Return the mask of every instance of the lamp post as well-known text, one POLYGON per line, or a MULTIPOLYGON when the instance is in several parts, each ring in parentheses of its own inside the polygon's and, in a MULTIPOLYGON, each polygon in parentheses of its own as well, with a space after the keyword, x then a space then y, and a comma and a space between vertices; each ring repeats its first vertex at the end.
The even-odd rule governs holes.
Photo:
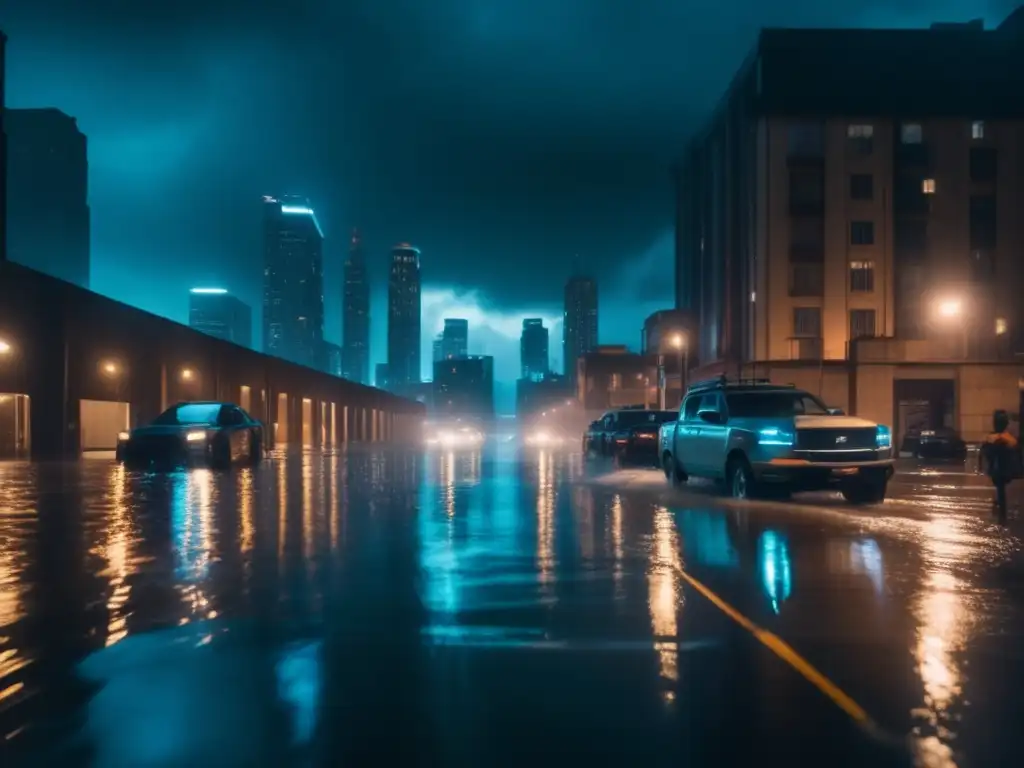
POLYGON ((961 332, 961 343, 963 358, 968 360, 969 354, 969 345, 967 320, 962 301, 958 298, 947 298, 937 302, 936 311, 939 318, 943 323, 958 326, 961 332))
POLYGON ((680 355, 680 399, 685 394, 688 381, 688 357, 689 351, 688 334, 684 332, 674 334, 671 340, 672 346, 678 350, 680 355))

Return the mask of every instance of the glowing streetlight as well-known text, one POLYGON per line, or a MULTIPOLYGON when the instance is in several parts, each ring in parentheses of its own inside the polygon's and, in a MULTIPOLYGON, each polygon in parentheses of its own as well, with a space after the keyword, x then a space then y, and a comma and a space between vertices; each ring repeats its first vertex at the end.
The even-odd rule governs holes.
POLYGON ((671 343, 676 349, 681 350, 685 343, 685 336, 680 333, 676 333, 671 339, 671 343))
POLYGON ((117 375, 119 373, 119 369, 116 363, 112 361, 106 361, 101 364, 101 369, 106 375, 113 376, 117 375))
POLYGON ((956 299, 948 299, 940 302, 937 307, 939 316, 948 319, 959 317, 962 313, 962 306, 960 301, 956 299))
POLYGON ((10 343, 0 337, 0 355, 7 355, 11 353, 13 348, 10 343))
POLYGON ((187 381, 191 381, 194 377, 194 372, 188 368, 184 368, 181 372, 181 376, 182 380, 187 381))

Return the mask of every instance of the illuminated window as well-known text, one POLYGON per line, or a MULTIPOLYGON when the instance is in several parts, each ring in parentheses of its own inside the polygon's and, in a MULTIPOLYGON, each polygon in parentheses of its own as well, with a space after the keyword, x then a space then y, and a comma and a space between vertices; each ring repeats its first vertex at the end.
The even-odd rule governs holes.
POLYGON ((934 179, 928 178, 923 180, 922 185, 922 192, 925 194, 934 194, 936 190, 936 183, 934 179))
POLYGON ((923 130, 921 124, 915 123, 905 123, 901 125, 901 143, 906 144, 920 144, 923 140, 923 130))
POLYGON ((873 125, 867 124, 850 124, 847 128, 847 132, 848 138, 873 138, 873 125))
POLYGON ((985 123, 982 121, 974 121, 971 125, 971 138, 975 140, 983 139, 985 136, 985 123))
POLYGON ((1006 318, 998 317, 995 321, 995 331, 996 335, 1003 335, 1007 332, 1008 328, 1008 324, 1006 318))
POLYGON ((875 266, 873 261, 852 261, 850 264, 850 292, 870 292, 874 291, 874 270, 875 266))

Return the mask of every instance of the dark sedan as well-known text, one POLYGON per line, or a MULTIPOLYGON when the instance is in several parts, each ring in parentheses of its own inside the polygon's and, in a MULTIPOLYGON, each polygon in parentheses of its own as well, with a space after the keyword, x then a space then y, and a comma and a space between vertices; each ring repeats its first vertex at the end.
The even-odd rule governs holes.
POLYGON ((116 458, 128 465, 148 465, 154 463, 164 463, 226 467, 236 463, 258 464, 263 455, 264 438, 263 425, 235 404, 216 402, 186 402, 171 406, 150 424, 119 435, 116 458))
POLYGON ((924 460, 941 460, 962 461, 967 457, 967 444, 955 430, 948 428, 941 428, 933 430, 924 430, 915 435, 908 436, 911 450, 916 458, 924 460))
POLYGON ((612 440, 615 459, 620 466, 633 465, 641 465, 658 466, 660 461, 658 454, 658 443, 659 431, 662 424, 677 419, 678 413, 674 411, 642 410, 644 411, 625 411, 620 414, 612 440))

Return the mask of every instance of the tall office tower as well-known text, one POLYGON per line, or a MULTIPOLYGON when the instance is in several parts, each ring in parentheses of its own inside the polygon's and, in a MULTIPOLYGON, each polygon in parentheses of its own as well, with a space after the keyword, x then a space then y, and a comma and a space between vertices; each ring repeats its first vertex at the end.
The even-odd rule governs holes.
POLYGON ((5 106, 5 58, 6 36, 0 30, 0 262, 7 260, 7 200, 6 196, 7 184, 2 182, 8 178, 7 142, 4 115, 6 111, 5 106))
POLYGON ((391 390, 400 393, 409 393, 421 380, 421 283, 420 250, 403 242, 392 249, 389 282, 387 344, 388 383, 391 390))
POLYGON ((576 379, 577 362, 579 357, 597 348, 598 334, 598 298, 596 281, 591 278, 577 275, 571 278, 566 284, 564 294, 563 337, 564 359, 564 372, 566 377, 574 387, 576 379))
POLYGON ((324 308, 322 270, 323 235, 313 209, 306 198, 291 196, 277 198, 268 196, 263 198, 264 220, 263 348, 266 353, 309 367, 318 368, 322 354, 324 308))
POLYGON ((350 248, 344 267, 344 289, 342 347, 342 377, 365 384, 369 384, 370 318, 370 284, 361 239, 357 230, 353 230, 350 242, 350 248))
POLYGON ((432 360, 435 362, 444 359, 443 348, 443 334, 438 334, 434 339, 432 343, 432 360))
POLYGON ((10 260, 88 289, 90 281, 90 211, 88 203, 88 166, 86 137, 78 128, 75 119, 54 108, 36 109, 9 109, 5 111, 5 130, 7 137, 7 255, 10 260))
POLYGON ((434 363, 432 391, 434 413, 436 417, 467 418, 489 421, 495 417, 493 356, 465 356, 460 358, 447 358, 434 363))
POLYGON ((445 318, 441 339, 441 353, 442 359, 458 359, 465 358, 468 353, 468 320, 462 319, 445 318))
POLYGON ((189 324, 192 329, 248 348, 252 347, 252 312, 249 306, 223 288, 194 288, 190 290, 189 303, 189 324))
POLYGON ((544 325, 542 319, 536 318, 523 320, 521 339, 521 378, 536 381, 544 379, 549 372, 549 331, 544 325))

